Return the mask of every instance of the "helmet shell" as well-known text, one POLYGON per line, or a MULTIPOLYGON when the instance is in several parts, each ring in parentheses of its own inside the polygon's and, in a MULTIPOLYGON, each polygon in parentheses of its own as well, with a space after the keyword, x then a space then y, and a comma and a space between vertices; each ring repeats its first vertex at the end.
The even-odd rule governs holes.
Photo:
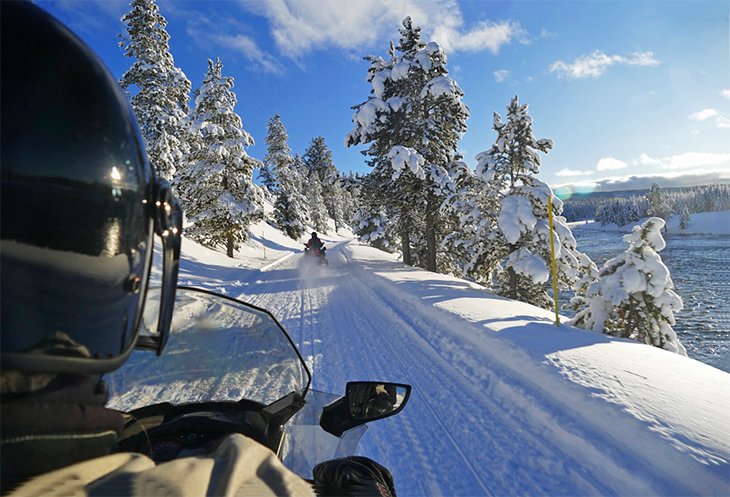
POLYGON ((2 368, 24 371, 88 374, 113 370, 123 363, 136 341, 151 263, 153 224, 151 210, 154 178, 134 116, 118 84, 92 51, 64 26, 30 2, 2 2, 1 170, 0 244, 1 270, 1 328, 2 368))

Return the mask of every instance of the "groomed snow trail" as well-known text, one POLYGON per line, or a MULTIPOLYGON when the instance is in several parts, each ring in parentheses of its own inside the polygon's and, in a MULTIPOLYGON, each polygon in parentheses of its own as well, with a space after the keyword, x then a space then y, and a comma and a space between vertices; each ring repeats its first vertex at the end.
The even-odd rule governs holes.
POLYGON ((399 495, 609 495, 690 494, 694 491, 684 486, 682 474, 672 474, 672 462, 662 464, 650 458, 654 438, 637 425, 634 431, 631 422, 621 418, 622 432, 636 434, 630 446, 612 436, 611 425, 616 415, 596 400, 596 406, 565 382, 535 384, 543 366, 520 360, 519 351, 499 339, 416 298, 400 295, 394 285, 377 276, 378 261, 366 262, 351 260, 349 246, 345 242, 328 250, 330 266, 317 266, 299 256, 289 257, 266 268, 236 296, 272 311, 287 329, 313 372, 313 388, 343 394, 345 383, 352 380, 378 380, 410 383, 414 387, 409 405, 401 415, 371 424, 361 444, 360 452, 380 462, 393 471, 399 495), (577 400, 583 403, 573 416, 566 404, 577 400), (527 371, 514 371, 515 363, 527 371))

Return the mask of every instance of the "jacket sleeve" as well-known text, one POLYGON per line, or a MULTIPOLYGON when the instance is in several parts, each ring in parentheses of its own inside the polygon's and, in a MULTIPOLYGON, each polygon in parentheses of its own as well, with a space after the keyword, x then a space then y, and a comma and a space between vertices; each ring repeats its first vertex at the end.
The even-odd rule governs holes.
POLYGON ((115 454, 87 461, 36 477, 24 484, 11 494, 19 496, 43 495, 51 488, 57 489, 62 488, 65 494, 93 496, 142 496, 157 495, 196 496, 217 495, 224 496, 245 495, 314 496, 310 485, 285 467, 273 452, 251 439, 239 434, 233 434, 226 437, 214 452, 206 456, 184 457, 157 465, 149 458, 141 454, 125 453, 115 454))

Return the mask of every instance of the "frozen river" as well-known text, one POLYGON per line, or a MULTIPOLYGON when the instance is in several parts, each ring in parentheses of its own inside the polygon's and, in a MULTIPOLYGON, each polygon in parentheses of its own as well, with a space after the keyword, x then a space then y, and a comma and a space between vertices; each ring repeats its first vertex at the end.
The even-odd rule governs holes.
MULTIPOLYGON (((689 356, 730 373, 730 275, 730 236, 714 235, 676 235, 670 234, 666 237, 667 247, 660 254, 669 269, 677 291, 684 301, 684 309, 676 315, 675 329, 686 348, 689 356)), ((627 244, 622 240, 623 233, 598 230, 591 230, 574 227, 573 233, 578 243, 578 249, 589 255, 599 267, 607 260, 626 250, 627 244)))

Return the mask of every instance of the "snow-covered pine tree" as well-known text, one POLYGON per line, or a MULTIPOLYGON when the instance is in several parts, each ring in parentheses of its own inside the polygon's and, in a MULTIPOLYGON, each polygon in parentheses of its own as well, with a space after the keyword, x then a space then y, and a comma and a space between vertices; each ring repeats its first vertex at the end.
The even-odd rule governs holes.
POLYGON ((296 240, 304 234, 308 220, 308 199, 304 192, 304 179, 301 174, 306 172, 306 168, 301 157, 297 154, 290 162, 279 165, 276 170, 278 186, 274 208, 274 218, 278 226, 286 232, 289 237, 296 240))
POLYGON ((482 267, 482 274, 493 275, 501 268, 494 286, 501 295, 547 308, 552 305, 547 290, 547 283, 550 277, 550 234, 548 216, 548 197, 552 200, 558 288, 570 288, 579 278, 579 253, 576 248, 576 241, 562 215, 562 203, 547 185, 536 178, 541 162, 539 152, 546 153, 553 147, 552 139, 534 139, 532 128, 533 121, 526 104, 521 104, 516 95, 507 107, 507 120, 503 122, 500 114, 494 113, 494 129, 497 133, 497 140, 490 149, 477 155, 476 177, 484 183, 476 203, 479 214, 488 220, 483 225, 486 231, 479 232, 478 252, 471 257, 482 267))
POLYGON ((367 243, 377 248, 391 252, 395 251, 399 242, 396 231, 397 224, 388 219, 385 207, 384 191, 379 187, 382 183, 376 176, 379 170, 373 170, 370 174, 350 180, 350 188, 356 198, 356 208, 350 221, 354 232, 362 242, 367 243))
POLYGON ((340 184, 339 173, 334 176, 327 177, 323 188, 325 190, 324 197, 325 205, 327 206, 329 215, 333 221, 335 228, 335 232, 339 233, 340 229, 344 227, 346 217, 345 214, 345 198, 347 193, 340 184))
POLYGON ((370 145, 363 153, 368 156, 386 201, 382 206, 390 222, 395 223, 400 237, 403 262, 420 264, 434 272, 437 268, 437 248, 444 231, 444 225, 439 210, 446 193, 444 187, 454 160, 458 160, 457 142, 466 129, 468 109, 462 102, 463 93, 455 81, 448 76, 446 55, 436 42, 424 43, 421 39, 420 28, 413 25, 410 16, 403 20, 398 46, 391 45, 388 59, 372 56, 366 58, 370 63, 367 79, 372 86, 371 94, 366 102, 353 107, 356 111, 353 117, 355 128, 346 138, 346 146, 370 145), (413 240, 425 240, 425 250, 412 250, 413 240), (415 253, 425 253, 423 260, 416 260, 415 253))
MULTIPOLYGON (((553 192, 546 184, 532 177, 530 185, 524 184, 514 188, 501 201, 497 226, 491 238, 494 253, 507 253, 506 257, 497 262, 503 269, 496 281, 496 289, 502 295, 549 309, 553 303, 548 293, 548 281, 551 276, 549 270, 551 262, 550 245, 550 236, 547 199, 553 192)), ((558 198, 553 196, 553 216, 554 238, 558 287, 562 289, 572 288, 578 279, 579 259, 576 242, 566 221, 560 214, 562 210, 562 203, 558 198)))
POLYGON ((275 114, 268 122, 266 139, 267 151, 262 164, 259 169, 259 177, 268 191, 273 194, 277 193, 279 169, 289 169, 293 161, 290 148, 288 144, 288 136, 287 131, 282 122, 279 115, 275 114))
POLYGON ((159 175, 169 180, 174 178, 178 166, 182 164, 189 150, 188 141, 188 123, 186 119, 191 84, 181 69, 175 66, 169 47, 169 35, 166 30, 167 21, 161 14, 154 0, 131 0, 131 10, 122 19, 127 25, 127 36, 120 35, 120 44, 126 56, 135 59, 133 66, 121 77, 120 84, 131 97, 131 105, 139 123, 150 161, 159 175))
POLYGON ((297 171, 300 182, 297 186, 298 186, 300 192, 304 194, 306 191, 306 182, 309 175, 309 171, 305 163, 304 159, 299 153, 295 153, 293 157, 293 162, 291 168, 297 171))
POLYGON ((624 253, 606 262, 600 269, 597 280, 589 286, 585 296, 586 305, 569 323, 585 329, 631 339, 685 355, 686 350, 677 337, 672 327, 675 323, 674 313, 680 311, 683 306, 682 300, 675 292, 670 273, 658 253, 666 247, 661 231, 665 223, 661 218, 652 217, 640 226, 635 226, 632 232, 623 238, 630 245, 624 253))
POLYGON ((343 192, 343 214, 346 223, 351 225, 353 217, 358 208, 358 202, 360 186, 360 180, 351 170, 348 174, 341 177, 339 182, 343 192))
POLYGON ((391 252, 393 251, 392 235, 388 233, 389 222, 387 216, 383 210, 372 213, 369 209, 361 208, 355 212, 352 221, 355 232, 361 241, 381 250, 391 252))
POLYGON ((660 188, 658 184, 654 183, 646 195, 646 199, 648 203, 647 215, 661 218, 667 221, 674 211, 673 203, 671 199, 664 190, 660 188))
POLYGON ((332 154, 327 145, 324 137, 319 136, 312 139, 309 145, 305 151, 303 157, 304 162, 310 174, 316 174, 321 182, 324 182, 327 177, 337 172, 332 159, 332 154))
POLYGON ((343 205, 343 196, 339 183, 340 175, 333 162, 331 149, 330 151, 323 136, 320 136, 313 139, 304 154, 304 161, 309 171, 309 175, 315 174, 319 179, 322 189, 322 197, 327 214, 334 222, 336 233, 343 226, 344 222, 343 205))
POLYGON ((322 184, 316 172, 310 172, 306 182, 306 189, 305 193, 308 207, 310 225, 318 232, 323 233, 327 233, 328 229, 327 222, 328 217, 322 194, 323 192, 322 184))
POLYGON ((688 207, 684 204, 680 209, 680 219, 679 226, 681 230, 683 230, 687 228, 689 224, 690 218, 690 213, 688 207))
POLYGON ((200 147, 191 155, 191 162, 178 183, 181 193, 186 200, 186 213, 191 226, 185 231, 190 237, 206 245, 226 247, 227 256, 232 257, 242 242, 248 239, 247 229, 250 224, 263 218, 263 192, 252 181, 253 169, 258 165, 258 161, 247 155, 244 148, 254 143, 252 137, 244 130, 241 118, 235 111, 236 97, 233 91, 233 78, 222 76, 222 63, 217 58, 215 62, 209 59, 209 66, 201 87, 195 91, 195 107, 191 113, 192 130, 199 135, 200 147))
POLYGON ((599 271, 595 263, 584 253, 579 253, 577 258, 578 260, 578 272, 579 276, 574 285, 575 292, 569 303, 565 307, 577 313, 585 308, 588 304, 587 294, 590 287, 598 279, 599 271))
POLYGON ((496 222, 498 212, 496 196, 500 193, 490 189, 488 183, 479 180, 466 163, 459 161, 455 166, 452 173, 452 194, 447 198, 442 207, 443 214, 452 224, 452 228, 442 241, 444 252, 449 259, 446 265, 450 268, 450 272, 460 277, 466 276, 489 286, 494 268, 486 268, 483 259, 484 255, 491 251, 485 246, 490 243, 489 235, 496 222))

